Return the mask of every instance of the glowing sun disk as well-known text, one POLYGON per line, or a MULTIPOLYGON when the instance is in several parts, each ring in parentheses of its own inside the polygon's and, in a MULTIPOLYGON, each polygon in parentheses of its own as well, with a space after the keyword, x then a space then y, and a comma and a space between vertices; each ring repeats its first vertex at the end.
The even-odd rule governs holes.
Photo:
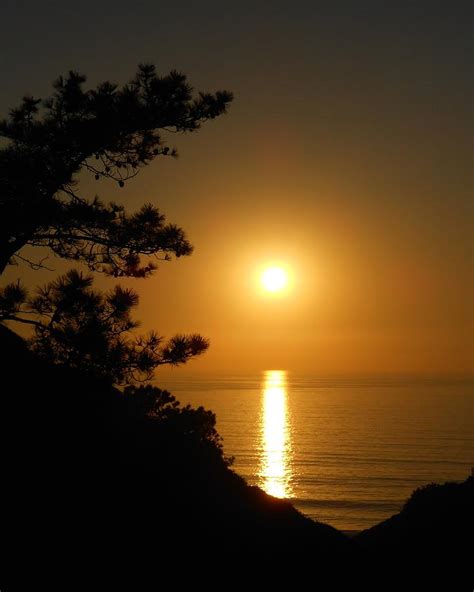
POLYGON ((266 269, 263 273, 261 277, 261 281, 263 286, 266 291, 272 292, 276 292, 280 291, 285 288, 288 280, 287 275, 284 270, 278 267, 272 267, 266 269))

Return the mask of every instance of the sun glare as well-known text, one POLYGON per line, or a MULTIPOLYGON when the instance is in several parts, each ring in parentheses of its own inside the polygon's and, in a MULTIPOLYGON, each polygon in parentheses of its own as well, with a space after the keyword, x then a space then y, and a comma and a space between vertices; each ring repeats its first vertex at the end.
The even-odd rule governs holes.
POLYGON ((292 496, 291 451, 291 428, 289 419, 288 406, 287 379, 285 371, 266 371, 263 388, 262 409, 262 465, 260 470, 261 486, 270 495, 281 498, 287 498, 292 496))
POLYGON ((282 268, 278 267, 272 267, 264 270, 261 279, 262 285, 266 291, 276 293, 274 292, 279 292, 285 288, 287 284, 288 280, 286 272, 282 268))

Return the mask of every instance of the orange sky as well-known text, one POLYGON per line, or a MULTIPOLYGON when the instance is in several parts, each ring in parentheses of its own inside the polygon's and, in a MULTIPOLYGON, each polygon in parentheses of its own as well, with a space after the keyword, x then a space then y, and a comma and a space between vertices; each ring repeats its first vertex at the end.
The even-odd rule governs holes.
MULTIPOLYGON (((142 295, 138 315, 145 329, 155 329, 169 336, 176 332, 199 332, 211 338, 210 352, 179 372, 251 372, 271 368, 328 374, 387 372, 469 372, 473 370, 472 320, 473 284, 469 270, 473 252, 472 179, 470 156, 472 149, 472 94, 469 29, 463 21, 464 2, 448 13, 436 8, 427 14, 397 7, 374 9, 372 26, 362 14, 324 14, 306 3, 296 3, 293 16, 252 12, 243 3, 236 23, 228 15, 221 25, 194 13, 180 21, 175 14, 153 33, 145 17, 154 7, 146 5, 135 42, 118 49, 119 32, 112 29, 94 52, 82 47, 78 32, 69 32, 73 39, 69 52, 59 54, 47 45, 40 69, 23 61, 5 66, 13 81, 1 101, 3 114, 27 91, 40 96, 48 94, 52 78, 72 67, 90 74, 91 84, 106 77, 125 83, 139 60, 154 61, 164 72, 174 67, 185 71, 198 89, 228 88, 237 95, 228 115, 206 125, 195 135, 175 138, 181 159, 156 161, 121 191, 106 183, 87 182, 90 191, 134 207, 151 200, 173 221, 185 228, 196 249, 192 257, 164 264, 152 279, 128 281, 142 295), (293 288, 283 299, 263 297, 254 274, 264 263, 277 261, 289 266, 293 277, 293 288), (172 48, 159 42, 171 31, 177 34, 172 48)), ((43 283, 56 274, 37 274, 12 268, 7 279, 23 276, 27 283, 43 283)), ((100 286, 110 285, 112 280, 99 279, 100 286)), ((52 262, 57 271, 65 269, 60 263, 52 262)))

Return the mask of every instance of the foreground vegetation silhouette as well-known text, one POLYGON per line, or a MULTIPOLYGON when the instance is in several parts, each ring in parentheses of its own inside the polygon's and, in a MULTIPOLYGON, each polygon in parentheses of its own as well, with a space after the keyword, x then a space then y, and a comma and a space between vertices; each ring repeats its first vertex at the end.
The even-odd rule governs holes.
POLYGON ((55 280, 38 289, 34 296, 29 297, 27 290, 18 283, 9 285, 0 290, 0 320, 19 322, 34 327, 34 335, 28 342, 31 349, 43 359, 73 368, 77 368, 90 375, 108 380, 112 384, 136 383, 152 379, 154 370, 159 366, 184 364, 190 359, 208 350, 209 342, 200 335, 177 335, 166 341, 154 331, 146 335, 135 336, 133 331, 138 327, 138 322, 131 317, 131 310, 138 305, 138 294, 131 289, 125 289, 117 285, 107 293, 92 289, 93 277, 76 270, 72 270, 55 280))
MULTIPOLYGON (((43 101, 26 95, 19 107, 11 111, 8 119, 0 122, 0 220, 0 274, 11 264, 25 263, 34 269, 44 268, 45 257, 30 255, 38 247, 49 249, 56 256, 85 265, 92 271, 119 277, 147 278, 156 268, 156 261, 192 254, 192 246, 182 229, 166 222, 165 217, 154 205, 145 203, 137 212, 130 214, 114 200, 104 204, 97 196, 91 199, 81 189, 81 179, 88 174, 114 182, 120 188, 159 155, 177 157, 177 150, 167 145, 165 135, 194 132, 206 121, 224 114, 232 99, 231 92, 201 93, 194 97, 185 75, 174 71, 160 77, 152 64, 140 64, 134 78, 121 88, 108 81, 85 91, 86 77, 73 71, 55 81, 53 94, 43 101), (24 246, 31 248, 26 257, 24 246)), ((29 346, 44 359, 74 367, 117 384, 151 379, 155 368, 164 364, 177 365, 203 353, 210 345, 201 335, 177 335, 166 341, 156 332, 137 337, 130 334, 137 326, 129 311, 139 303, 135 291, 118 286, 107 294, 92 289, 92 276, 72 270, 43 287, 32 298, 19 280, 0 288, 0 322, 18 323, 35 329, 29 346)))
POLYGON ((53 94, 44 100, 26 96, 18 108, 12 110, 9 117, 0 123, 0 261, 0 274, 10 264, 25 260, 35 267, 41 267, 42 259, 30 259, 18 252, 25 246, 49 248, 58 257, 85 263, 91 270, 103 272, 116 276, 146 277, 156 268, 155 260, 191 254, 192 248, 182 229, 165 221, 165 217, 151 204, 144 204, 137 212, 130 214, 114 200, 106 204, 98 198, 89 199, 81 188, 81 175, 92 175, 96 180, 109 179, 119 188, 157 157, 177 157, 177 150, 166 143, 166 135, 194 132, 206 121, 222 115, 232 100, 232 93, 220 90, 214 94, 200 92, 195 98, 184 74, 174 71, 160 77, 152 64, 141 64, 133 80, 121 88, 107 80, 95 88, 84 90, 86 77, 73 71, 55 81, 53 94))

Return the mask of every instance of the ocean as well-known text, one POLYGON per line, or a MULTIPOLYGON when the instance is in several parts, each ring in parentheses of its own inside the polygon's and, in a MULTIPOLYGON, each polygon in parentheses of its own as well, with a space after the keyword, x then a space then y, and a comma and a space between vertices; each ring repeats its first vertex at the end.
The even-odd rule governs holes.
POLYGON ((398 512, 413 490, 431 482, 460 481, 468 477, 474 464, 474 380, 394 377, 378 378, 326 378, 294 375, 283 370, 268 370, 254 376, 179 377, 179 370, 174 376, 156 380, 160 387, 170 390, 181 403, 204 407, 216 413, 218 431, 223 436, 225 455, 234 457, 233 469, 253 485, 258 485, 271 495, 290 500, 298 510, 310 517, 346 531, 357 531, 370 527, 398 512))

